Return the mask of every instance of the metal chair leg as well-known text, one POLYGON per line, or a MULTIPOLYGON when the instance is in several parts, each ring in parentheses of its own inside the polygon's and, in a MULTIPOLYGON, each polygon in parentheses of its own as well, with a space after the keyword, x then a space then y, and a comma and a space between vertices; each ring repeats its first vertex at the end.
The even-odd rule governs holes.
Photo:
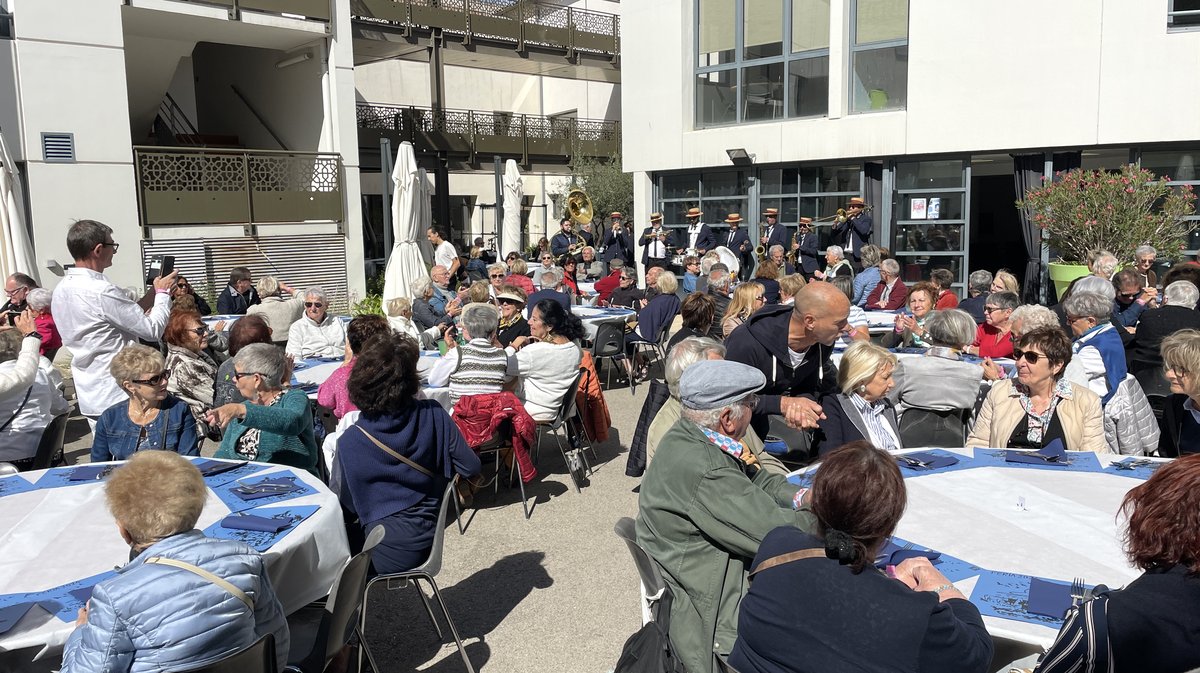
POLYGON ((421 589, 419 584, 414 576, 413 581, 413 586, 419 595, 427 613, 437 633, 440 640, 445 638, 440 626, 432 610, 429 600, 421 589))
POLYGON ((517 469, 517 462, 514 454, 514 461, 513 465, 510 469, 510 482, 512 481, 515 473, 522 500, 522 504, 526 520, 528 521, 531 515, 526 498, 524 487, 524 481, 520 474, 519 469, 517 469))
POLYGON ((433 577, 427 574, 422 574, 421 577, 425 578, 429 583, 432 589, 434 596, 438 602, 441 609, 454 638, 462 659, 469 673, 475 673, 475 669, 469 659, 466 652, 460 636, 454 623, 448 612, 436 583, 433 577))
MULTIPOLYGON (((567 456, 562 440, 557 431, 553 432, 557 444, 573 483, 578 493, 581 493, 581 487, 578 480, 575 475, 574 471, 570 467, 570 462, 567 456)), ((584 458, 585 464, 586 462, 586 458, 584 458)), ((582 451, 580 453, 582 456, 582 451)))
POLYGON ((368 645, 364 634, 360 628, 355 628, 359 640, 358 673, 362 673, 363 668, 362 666, 364 654, 372 673, 383 673, 383 670, 378 666, 368 645))

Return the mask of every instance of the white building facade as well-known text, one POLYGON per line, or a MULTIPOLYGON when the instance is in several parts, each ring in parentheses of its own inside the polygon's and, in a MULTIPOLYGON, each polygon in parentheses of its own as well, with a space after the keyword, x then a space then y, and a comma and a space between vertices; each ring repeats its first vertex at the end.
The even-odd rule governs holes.
POLYGON ((636 218, 663 211, 669 225, 683 226, 686 207, 701 206, 705 222, 717 225, 731 211, 757 223, 764 207, 780 208, 782 222, 794 228, 798 216, 829 217, 851 196, 863 196, 872 208, 874 242, 890 249, 903 266, 905 280, 918 280, 936 266, 952 269, 960 286, 972 268, 1007 268, 1037 276, 1040 239, 1029 239, 1014 205, 1021 182, 1073 166, 1114 168, 1132 160, 1181 182, 1196 182, 1195 157, 1200 156, 1200 115, 1190 113, 1200 97, 1180 80, 1200 59, 1199 17, 1180 0, 1082 0, 979 3, 951 0, 674 0, 622 4, 624 62, 656 64, 625 69, 623 120, 624 168, 634 173, 636 218))

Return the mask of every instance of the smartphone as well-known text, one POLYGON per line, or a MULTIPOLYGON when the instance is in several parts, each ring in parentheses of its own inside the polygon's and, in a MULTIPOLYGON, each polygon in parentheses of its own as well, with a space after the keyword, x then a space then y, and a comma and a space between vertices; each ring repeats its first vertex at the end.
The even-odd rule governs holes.
POLYGON ((147 275, 147 284, 153 284, 154 280, 169 275, 173 270, 175 257, 171 255, 155 255, 151 257, 149 269, 147 275))

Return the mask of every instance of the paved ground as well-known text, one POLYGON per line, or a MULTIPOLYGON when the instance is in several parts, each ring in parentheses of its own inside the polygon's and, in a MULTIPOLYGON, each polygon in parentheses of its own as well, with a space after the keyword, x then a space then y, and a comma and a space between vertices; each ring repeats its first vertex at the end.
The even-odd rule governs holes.
MULTIPOLYGON (((639 386, 635 395, 614 380, 614 388, 606 393, 613 424, 609 441, 597 447, 595 471, 582 493, 576 493, 552 439, 545 438, 537 480, 527 488, 527 495, 536 501, 530 521, 524 519, 517 489, 502 488, 498 496, 486 492, 476 497, 477 510, 464 512, 465 536, 452 525, 446 533, 444 568, 437 578, 444 598, 477 671, 552 671, 556 673, 603 673, 612 669, 624 640, 640 626, 637 577, 625 545, 612 533, 617 518, 636 515, 638 479, 624 476, 626 452, 648 386, 639 386)), ((448 631, 444 628, 447 644, 441 644, 412 587, 373 594, 370 604, 368 639, 382 669, 387 673, 418 670, 445 672, 465 670, 448 631)), ((68 426, 68 462, 85 462, 90 442, 86 422, 76 418, 68 426)))

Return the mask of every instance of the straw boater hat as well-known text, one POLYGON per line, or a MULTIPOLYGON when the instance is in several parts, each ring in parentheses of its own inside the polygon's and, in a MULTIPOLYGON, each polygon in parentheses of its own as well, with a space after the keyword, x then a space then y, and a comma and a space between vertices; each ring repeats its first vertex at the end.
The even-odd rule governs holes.
POLYGON ((699 218, 703 213, 700 208, 689 208, 686 214, 686 218, 699 218))
POLYGON ((619 212, 613 211, 615 212, 610 213, 610 218, 613 219, 620 219, 624 216, 619 212))
POLYGON ((743 221, 739 213, 731 213, 725 218, 724 222, 728 224, 739 224, 743 221))
POLYGON ((798 222, 800 226, 807 226, 812 224, 812 218, 806 217, 800 217, 798 222))
POLYGON ((763 213, 764 216, 769 217, 773 217, 778 218, 778 209, 774 208, 766 208, 763 213))
POLYGON ((524 304, 525 304, 527 299, 513 292, 503 291, 496 294, 497 300, 506 299, 524 304))
POLYGON ((847 207, 865 207, 866 205, 864 199, 857 197, 853 197, 849 199, 847 207))
POLYGON ((661 213, 656 212, 651 214, 649 221, 652 223, 657 223, 662 221, 663 217, 661 213))

